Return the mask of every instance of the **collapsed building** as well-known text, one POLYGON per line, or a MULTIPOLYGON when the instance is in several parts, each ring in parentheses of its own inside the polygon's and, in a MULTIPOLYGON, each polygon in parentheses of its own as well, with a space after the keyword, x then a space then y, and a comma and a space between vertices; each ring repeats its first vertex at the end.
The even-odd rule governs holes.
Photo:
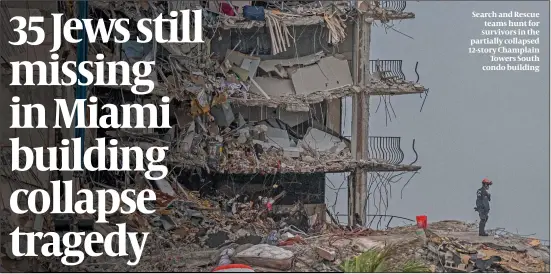
MULTIPOLYGON (((202 9, 205 44, 149 43, 94 43, 89 45, 88 59, 94 61, 97 53, 102 53, 107 61, 126 61, 130 63, 142 60, 156 61, 156 68, 150 77, 156 83, 152 94, 137 96, 124 86, 89 87, 87 95, 99 97, 99 104, 146 103, 159 103, 162 96, 171 97, 171 129, 89 130, 86 134, 86 145, 94 145, 94 138, 116 138, 120 145, 147 147, 161 144, 171 147, 165 161, 171 173, 165 179, 149 181, 139 172, 86 172, 82 187, 116 188, 152 188, 157 191, 164 207, 168 207, 178 197, 189 197, 189 191, 197 191, 200 197, 219 196, 220 208, 235 214, 237 202, 261 204, 277 211, 296 209, 298 204, 307 217, 295 223, 299 231, 318 231, 328 222, 338 223, 325 206, 325 173, 415 171, 422 168, 414 163, 405 163, 399 136, 368 136, 369 158, 355 157, 354 137, 342 136, 342 99, 351 96, 390 96, 428 93, 428 89, 415 80, 406 79, 401 60, 367 60, 364 68, 369 74, 365 82, 360 84, 354 71, 357 46, 352 34, 355 22, 361 17, 382 22, 414 18, 414 14, 405 10, 406 1, 333 1, 329 2, 309 1, 110 1, 89 1, 89 17, 94 19, 131 18, 131 29, 136 27, 136 21, 142 18, 152 18, 172 10, 202 9)), ((9 189, 2 193, 4 209, 9 203, 9 193, 25 180, 7 174, 9 189)), ((77 17, 74 3, 69 1, 59 6, 70 17, 77 17)), ((166 216, 149 223, 159 222, 167 231, 178 225, 166 216)), ((71 132, 58 133, 48 131, 48 142, 55 143, 60 135, 71 136, 71 132)), ((139 217, 134 217, 138 227, 147 227, 139 217)), ((3 151, 4 159, 9 159, 9 151, 3 151)), ((136 39, 138 34, 135 28, 131 35, 136 39)), ((71 97, 70 91, 63 96, 71 97)))
MULTIPOLYGON (((178 183, 189 189, 210 192, 223 189, 228 197, 243 196, 268 196, 274 185, 287 190, 279 205, 291 205, 299 201, 307 204, 324 204, 325 173, 349 172, 360 169, 371 172, 416 171, 421 167, 402 163, 403 157, 399 137, 370 137, 370 159, 355 159, 351 150, 351 141, 341 135, 342 98, 360 93, 376 96, 426 93, 427 89, 416 81, 408 81, 403 73, 401 60, 369 60, 370 81, 366 87, 361 87, 353 81, 350 62, 354 49, 351 32, 355 16, 361 12, 370 13, 373 18, 384 21, 415 17, 411 12, 404 12, 405 2, 374 2, 372 10, 362 12, 346 1, 319 2, 269 1, 234 1, 230 4, 211 1, 156 1, 139 4, 134 2, 90 1, 90 16, 98 18, 126 17, 136 21, 142 18, 152 18, 172 10, 203 9, 205 44, 142 44, 135 42, 105 45, 91 45, 91 50, 103 53, 107 59, 132 61, 141 60, 156 60, 157 68, 152 77, 157 84, 151 96, 135 96, 130 91, 115 87, 111 88, 95 87, 91 91, 106 103, 127 102, 155 102, 161 95, 171 97, 172 129, 165 132, 95 132, 96 137, 108 136, 132 143, 139 139, 146 147, 148 143, 163 142, 171 146, 167 161, 178 183)), ((150 183, 169 195, 176 191, 162 180, 150 183)), ((325 220, 325 206, 319 215, 325 220)))

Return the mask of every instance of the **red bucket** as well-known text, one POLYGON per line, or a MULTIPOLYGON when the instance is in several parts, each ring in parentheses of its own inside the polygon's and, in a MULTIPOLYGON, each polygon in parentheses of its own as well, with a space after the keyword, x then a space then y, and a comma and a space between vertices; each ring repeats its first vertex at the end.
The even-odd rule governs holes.
POLYGON ((423 215, 419 216, 416 216, 417 226, 418 228, 425 229, 427 228, 427 216, 423 215))

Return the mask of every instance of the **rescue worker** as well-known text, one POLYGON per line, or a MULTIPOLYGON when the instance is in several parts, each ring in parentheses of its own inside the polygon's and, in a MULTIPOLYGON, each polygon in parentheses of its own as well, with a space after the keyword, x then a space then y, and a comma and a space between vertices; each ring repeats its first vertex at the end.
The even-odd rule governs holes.
POLYGON ((489 188, 492 183, 493 182, 485 177, 482 181, 482 187, 477 190, 477 195, 475 211, 479 213, 480 220, 479 227, 479 236, 489 236, 485 231, 485 226, 487 222, 490 209, 490 205, 491 197, 489 192, 489 188))

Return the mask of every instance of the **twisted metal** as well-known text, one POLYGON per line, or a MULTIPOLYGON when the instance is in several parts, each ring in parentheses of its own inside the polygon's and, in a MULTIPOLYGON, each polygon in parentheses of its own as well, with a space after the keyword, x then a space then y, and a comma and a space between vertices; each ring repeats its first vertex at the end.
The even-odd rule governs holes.
POLYGON ((415 139, 413 139, 412 146, 412 150, 414 151, 415 155, 415 160, 411 163, 409 164, 411 165, 415 164, 417 162, 418 158, 418 154, 415 148, 415 139))
POLYGON ((406 79, 405 75, 402 70, 402 66, 403 60, 370 60, 370 71, 377 73, 381 80, 390 80, 392 79, 397 80, 401 80, 405 81, 406 79))
POLYGON ((401 12, 403 12, 406 8, 406 1, 379 1, 379 6, 384 9, 388 11, 401 12))
POLYGON ((400 145, 401 141, 401 137, 389 137, 373 136, 369 136, 369 140, 368 144, 369 148, 368 153, 368 158, 373 159, 382 160, 390 164, 400 164, 404 159, 404 153, 402 150, 400 145))
MULTIPOLYGON (((419 94, 420 96, 423 100, 420 110, 421 113, 424 106, 426 100, 428 96, 429 88, 425 89, 423 93, 419 94), (423 94, 424 94, 424 98, 423 98, 423 94)), ((419 83, 420 79, 420 74, 419 76, 418 70, 417 72, 419 62, 416 62, 415 69, 414 71, 417 77, 416 83, 419 83)))
POLYGON ((419 61, 418 63, 417 61, 415 67, 414 71, 417 77, 416 83, 419 83, 420 77, 420 76, 417 70, 418 68, 419 61))

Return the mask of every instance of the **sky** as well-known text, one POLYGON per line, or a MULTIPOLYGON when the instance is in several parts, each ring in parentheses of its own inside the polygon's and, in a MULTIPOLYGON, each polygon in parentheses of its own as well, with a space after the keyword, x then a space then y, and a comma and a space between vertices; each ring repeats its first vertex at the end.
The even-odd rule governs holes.
MULTIPOLYGON (((401 136, 405 158, 404 163, 410 163, 415 157, 410 143, 415 139, 421 170, 408 183, 400 197, 401 188, 411 175, 405 174, 402 180, 392 186, 392 194, 386 214, 402 216, 413 219, 418 215, 427 215, 429 222, 444 220, 459 220, 478 223, 478 214, 474 211, 476 192, 485 176, 495 182, 490 190, 492 197, 490 215, 486 229, 503 228, 511 232, 522 234, 533 234, 540 239, 549 239, 550 194, 549 161, 549 3, 526 1, 408 1, 406 10, 416 13, 416 19, 394 22, 394 29, 414 38, 409 38, 393 30, 375 26, 372 31, 370 59, 400 59, 404 61, 403 71, 409 80, 416 80, 415 63, 419 62, 420 83, 431 90, 421 113, 422 98, 418 95, 393 96, 390 100, 397 117, 386 123, 384 104, 375 113, 380 97, 371 97, 369 135, 374 136, 401 136), (488 64, 488 56, 469 54, 470 38, 477 38, 484 27, 483 19, 471 17, 473 12, 540 12, 540 72, 482 71, 480 66, 488 64)), ((326 191, 328 207, 335 201, 335 189, 343 180, 344 174, 329 175, 326 191)), ((346 214, 346 189, 339 192, 335 211, 346 214)), ((369 212, 374 215, 378 197, 369 200, 369 212)), ((393 221, 393 225, 406 224, 393 221)))

